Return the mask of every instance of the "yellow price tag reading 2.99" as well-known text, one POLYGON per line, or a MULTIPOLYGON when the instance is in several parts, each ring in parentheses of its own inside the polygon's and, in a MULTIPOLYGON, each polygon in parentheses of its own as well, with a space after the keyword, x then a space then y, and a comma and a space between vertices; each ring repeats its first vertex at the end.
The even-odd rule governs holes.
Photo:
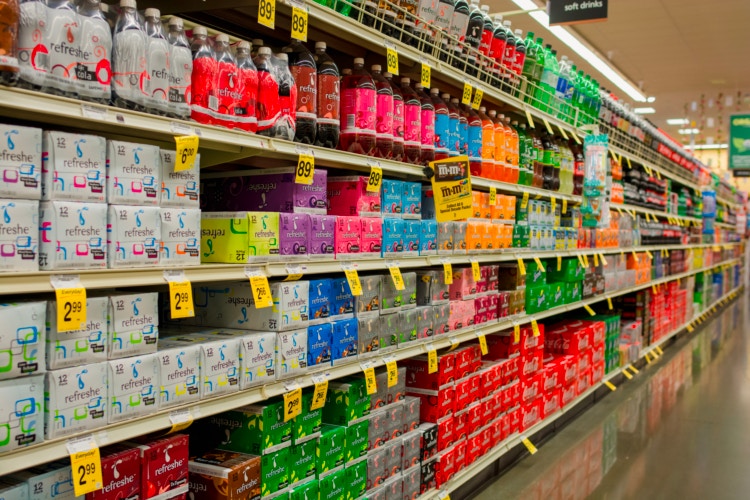
POLYGON ((86 290, 82 287, 74 288, 62 288, 56 289, 57 307, 57 327, 58 331, 63 332, 80 330, 85 325, 87 315, 86 300, 86 290))
POLYGON ((314 155, 307 153, 300 153, 295 174, 295 183, 299 184, 312 185, 313 181, 315 160, 314 155))
POLYGON ((302 391, 300 387, 298 387, 284 394, 284 423, 300 415, 302 410, 302 391))
POLYGON ((249 277, 253 296, 256 309, 271 307, 273 304, 273 300, 268 280, 266 276, 262 275, 254 275, 249 277))
POLYGON ((99 448, 92 436, 86 436, 71 440, 66 444, 71 461, 71 470, 73 478, 73 483, 74 493, 76 497, 84 495, 101 489, 103 481, 102 476, 101 460, 99 448))
POLYGON ((169 285, 171 319, 194 317, 194 306, 192 294, 192 287, 190 281, 169 281, 169 285))
POLYGON ((191 135, 187 136, 179 136, 175 137, 176 149, 174 171, 176 172, 193 169, 198 152, 199 142, 199 137, 196 135, 191 135))
POLYGON ((291 38, 304 42, 307 42, 308 28, 308 12, 306 7, 301 7, 293 6, 292 15, 291 38))

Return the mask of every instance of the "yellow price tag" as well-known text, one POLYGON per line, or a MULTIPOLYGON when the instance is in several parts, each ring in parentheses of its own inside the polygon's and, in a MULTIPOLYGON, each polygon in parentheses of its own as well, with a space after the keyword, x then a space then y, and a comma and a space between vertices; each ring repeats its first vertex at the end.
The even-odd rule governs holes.
POLYGON ((472 87, 470 83, 469 82, 465 82, 464 84, 462 96, 461 103, 465 105, 469 105, 471 102, 472 91, 472 87))
POLYGON ((694 330, 693 326, 690 324, 689 323, 686 327, 686 328, 688 331, 688 332, 692 333, 694 330))
POLYGON ((660 354, 654 349, 651 353, 654 359, 658 359, 660 356, 660 354))
POLYGON ((617 389, 616 386, 609 381, 604 381, 604 385, 608 387, 611 391, 615 391, 617 389))
POLYGON ((430 89, 431 81, 431 67, 425 62, 421 62, 421 82, 422 86, 426 89, 430 89))
POLYGON ((558 272, 561 271, 562 259, 562 258, 559 254, 557 257, 557 270, 558 272))
POLYGON ((258 11, 258 23, 271 29, 275 29, 275 15, 276 11, 275 6, 275 0, 260 0, 258 11))
POLYGON ((387 383, 388 389, 398 384, 398 370, 397 363, 394 359, 386 362, 387 376, 387 383))
POLYGON ((544 266, 539 257, 534 257, 534 260, 537 266, 537 268, 543 272, 546 272, 546 270, 544 266))
POLYGON ((302 153, 299 156, 295 176, 295 183, 299 184, 310 185, 313 183, 315 159, 312 154, 302 153))
POLYGON ((613 310, 613 305, 612 301, 610 297, 607 297, 607 301, 609 310, 613 310))
POLYGON ((345 269, 344 272, 351 291, 353 296, 358 296, 362 295, 362 288, 360 280, 356 269, 345 269))
POLYGON ((327 396, 328 384, 328 380, 325 376, 321 376, 319 380, 316 380, 316 377, 312 377, 315 382, 313 395, 311 405, 309 410, 311 411, 319 409, 324 407, 326 400, 327 396))
POLYGON ((57 328, 59 332, 64 332, 80 330, 85 326, 87 315, 87 307, 86 290, 82 287, 76 287, 74 288, 59 288, 55 290, 57 302, 57 328))
POLYGON ((633 376, 628 370, 627 372, 627 368, 623 368, 622 372, 625 377, 629 380, 632 380, 633 376))
POLYGON ((196 135, 191 135, 187 136, 175 136, 176 148, 174 171, 177 172, 192 169, 194 166, 196 157, 198 153, 199 141, 199 137, 196 135))
POLYGON ((644 356, 648 364, 651 364, 652 360, 652 359, 649 353, 647 351, 644 356))
POLYGON ((567 213, 567 199, 563 199, 562 201, 562 205, 561 214, 563 214, 567 213))
POLYGON ((657 352, 661 355, 663 355, 663 351, 660 346, 658 346, 655 348, 657 352))
POLYGON ((398 54, 395 47, 388 46, 386 51, 387 67, 387 71, 395 75, 399 74, 398 54))
POLYGON ((93 438, 94 437, 90 437, 79 440, 71 441, 68 445, 68 449, 70 454, 74 493, 76 497, 84 495, 101 489, 103 484, 101 464, 100 451, 93 438))
POLYGON ((649 259, 653 259, 653 254, 648 250, 646 250, 646 253, 649 259))
POLYGON ((555 214, 557 205, 557 201, 555 197, 553 196, 551 196, 551 211, 553 215, 555 214))
POLYGON ((394 265, 388 266, 394 286, 398 291, 404 290, 405 286, 403 278, 400 270, 398 266, 394 265))
POLYGON ((529 193, 524 191, 521 202, 521 207, 522 209, 526 209, 528 205, 529 197, 529 193))
POLYGON ((568 141, 569 139, 566 132, 562 126, 558 126, 558 128, 560 132, 561 135, 565 141, 568 141))
POLYGON ((578 254, 577 257, 582 268, 583 267, 587 267, 584 262, 582 254, 578 254))
POLYGON ((550 135, 554 135, 553 129, 552 128, 550 124, 545 117, 544 119, 543 117, 543 122, 547 130, 550 135))
POLYGON ((517 345, 520 341, 520 327, 518 324, 514 324, 514 331, 513 336, 514 334, 514 339, 513 343, 517 345))
POLYGON ((382 167, 375 165, 371 165, 370 169, 370 173, 367 184, 366 189, 367 192, 374 192, 379 193, 381 189, 382 181, 383 178, 382 173, 382 167))
POLYGON ((302 410, 302 389, 298 387, 283 394, 284 404, 284 423, 300 415, 302 410))
POLYGON ((192 292, 192 287, 190 281, 183 281, 177 282, 169 281, 170 306, 171 316, 172 319, 194 317, 194 306, 192 292))
POLYGON ((628 166, 628 169, 632 169, 632 166, 630 158, 626 156, 625 158, 628 166))
POLYGON ((604 254, 599 254, 600 259, 603 265, 606 266, 608 265, 608 262, 604 254))
POLYGON ((588 256, 585 254, 582 255, 583 258, 584 266, 588 268, 589 266, 588 256))
POLYGON ((535 124, 532 116, 528 108, 524 110, 526 111, 525 112, 529 126, 532 130, 533 129, 535 128, 535 124))
POLYGON ((436 350, 431 346, 428 350, 428 374, 436 373, 438 369, 438 362, 436 350))
POLYGON ((286 275, 288 276, 282 280, 286 282, 296 281, 300 280, 303 276, 303 274, 301 273, 293 273, 293 274, 286 275))
POLYGON ((478 334, 478 337, 480 348, 482 355, 487 355, 488 353, 488 348, 486 339, 485 335, 481 334, 478 334))
POLYGON ((632 364, 627 367, 635 374, 638 374, 639 372, 639 370, 632 364))
POLYGON ((657 294, 657 291, 658 289, 656 284, 652 284, 652 292, 655 294, 657 294))
POLYGON ((581 144, 581 140, 580 139, 574 131, 571 131, 571 135, 576 143, 580 145, 581 144))
POLYGON ((660 172, 657 170, 655 170, 653 171, 656 177, 660 180, 662 179, 660 172))
POLYGON ((172 426, 168 433, 179 432, 188 428, 193 423, 194 419, 190 411, 186 409, 184 410, 178 410, 170 412, 169 417, 172 426))
POLYGON ((517 264, 520 274, 524 276, 526 275, 526 270, 524 262, 522 258, 518 258, 517 260, 517 264))
POLYGON ((473 277, 475 282, 479 282, 481 279, 481 272, 479 264, 476 260, 472 260, 471 262, 472 270, 473 277))
POLYGON ((492 206, 496 206, 497 202, 497 189, 493 186, 494 187, 490 187, 489 194, 489 205, 492 206))
POLYGON ((256 309, 257 309, 273 306, 273 301, 268 280, 266 276, 262 275, 252 275, 249 279, 256 309))
POLYGON ((526 447, 531 455, 533 455, 537 453, 537 448, 533 445, 529 439, 524 437, 522 440, 523 443, 526 447))
POLYGON ((483 96, 483 91, 480 87, 475 90, 474 97, 472 103, 472 108, 476 110, 478 110, 481 105, 481 103, 483 96))
POLYGON ((446 285, 449 285, 453 283, 452 272, 452 264, 449 262, 444 262, 443 264, 444 276, 444 281, 446 285))
POLYGON ((369 396, 377 392, 377 383, 375 373, 373 367, 367 367, 363 369, 365 378, 366 386, 366 391, 369 396))
POLYGON ((634 251, 632 251, 632 254, 635 261, 637 263, 639 262, 639 258, 637 253, 634 251))
POLYGON ((585 303, 584 308, 591 316, 594 316, 596 314, 594 310, 587 304, 586 305, 585 303))
POLYGON ((308 26, 308 13, 307 9, 294 6, 292 11, 292 15, 291 38, 296 39, 303 42, 307 42, 308 26))
POLYGON ((643 164, 644 169, 649 176, 652 176, 653 174, 653 172, 649 166, 644 164, 644 166, 643 164))
POLYGON ((540 336, 540 330, 537 322, 536 319, 532 319, 531 322, 532 329, 533 333, 533 336, 536 337, 540 336))
POLYGON ((593 254, 594 264, 595 267, 598 267, 599 265, 599 258, 597 254, 593 254))

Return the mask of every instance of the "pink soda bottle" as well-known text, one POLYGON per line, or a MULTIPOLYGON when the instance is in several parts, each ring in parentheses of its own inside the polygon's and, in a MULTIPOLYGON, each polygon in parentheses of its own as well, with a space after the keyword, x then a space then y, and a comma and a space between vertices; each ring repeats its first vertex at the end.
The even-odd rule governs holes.
POLYGON ((236 61, 229 46, 229 37, 225 34, 216 35, 215 52, 217 67, 214 90, 217 106, 210 109, 214 112, 214 123, 229 128, 235 128, 235 121, 234 119, 235 111, 241 98, 241 93, 237 91, 237 84, 238 82, 236 61))
POLYGON ((399 87, 393 83, 393 75, 387 72, 383 75, 390 85, 392 90, 394 107, 393 118, 393 146, 391 159, 395 161, 405 161, 404 150, 404 99, 399 87))
POLYGON ((403 95, 404 103, 404 148, 405 162, 413 164, 419 164, 421 160, 421 101, 418 95, 410 85, 410 78, 401 78, 401 91, 403 95))
POLYGON ((254 60, 255 65, 258 73, 258 91, 256 104, 257 128, 257 133, 262 135, 271 136, 273 132, 272 128, 281 115, 281 106, 279 96, 279 86, 278 79, 275 67, 271 61, 271 49, 268 47, 260 47, 254 60))
POLYGON ((257 69, 253 63, 251 57, 251 46, 249 42, 245 41, 238 42, 236 53, 238 74, 241 96, 236 108, 235 112, 237 123, 237 127, 245 131, 255 133, 257 130, 257 121, 256 112, 258 88, 258 74, 257 69))
POLYGON ((420 158, 423 165, 427 165, 430 162, 434 161, 435 157, 435 146, 434 142, 435 130, 435 109, 431 97, 425 91, 420 83, 416 83, 414 88, 420 98, 421 106, 420 118, 421 128, 421 154, 420 158))
POLYGON ((364 58, 355 58, 352 73, 343 77, 341 84, 341 116, 340 149, 349 152, 367 155, 371 155, 375 149, 376 137, 375 129, 376 115, 376 91, 375 84, 371 76, 364 68, 364 58))
POLYGON ((208 42, 206 27, 196 26, 193 30, 193 38, 191 44, 191 50, 193 54, 193 59, 191 106, 191 118, 199 123, 210 124, 214 121, 209 106, 215 98, 212 93, 217 69, 217 64, 212 47, 208 42))
POLYGON ((372 77, 376 87, 376 144, 374 156, 382 158, 391 158, 393 149, 394 102, 393 91, 390 84, 382 74, 380 65, 374 65, 371 67, 372 77))

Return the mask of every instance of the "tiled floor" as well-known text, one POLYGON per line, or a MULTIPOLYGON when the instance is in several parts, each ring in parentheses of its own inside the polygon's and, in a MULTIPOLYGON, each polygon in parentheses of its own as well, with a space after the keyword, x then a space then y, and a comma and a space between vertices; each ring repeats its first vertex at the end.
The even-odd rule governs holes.
POLYGON ((596 405, 542 446, 538 454, 526 458, 475 497, 480 500, 492 500, 518 498, 526 500, 629 499, 735 499, 750 498, 750 338, 750 317, 748 296, 744 296, 691 336, 682 339, 665 351, 664 356, 596 405))

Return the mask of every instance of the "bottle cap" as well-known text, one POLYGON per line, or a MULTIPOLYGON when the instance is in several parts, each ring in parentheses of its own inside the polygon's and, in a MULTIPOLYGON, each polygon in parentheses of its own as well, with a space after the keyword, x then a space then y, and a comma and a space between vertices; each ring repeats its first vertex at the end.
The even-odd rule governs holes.
POLYGON ((106 14, 107 13, 109 12, 109 7, 108 5, 104 3, 100 3, 99 8, 101 12, 106 14))
POLYGON ((271 53, 272 52, 270 47, 260 47, 258 50, 258 54, 261 55, 270 55, 271 53))
POLYGON ((237 44, 237 48, 239 49, 243 49, 250 50, 251 46, 250 42, 245 41, 241 41, 237 44))
POLYGON ((194 36, 205 36, 207 35, 207 31, 205 27, 201 26, 195 26, 192 31, 194 36))
POLYGON ((228 35, 224 34, 218 34, 216 37, 216 42, 219 43, 227 43, 229 42, 229 38, 228 35))
POLYGON ((486 107, 484 106, 480 106, 479 109, 480 112, 485 113, 486 111, 486 107))
POLYGON ((503 26, 508 27, 510 27, 512 23, 510 22, 512 21, 506 20, 504 21, 503 22, 503 26))
POLYGON ((371 67, 371 71, 376 72, 380 72, 382 69, 381 65, 372 65, 371 67))
POLYGON ((383 75, 386 79, 390 79, 394 76, 392 74, 388 72, 384 72, 383 75))
POLYGON ((134 0, 120 0, 120 4, 119 4, 121 8, 136 8, 136 1, 134 0))
POLYGON ((437 88, 431 88, 430 91, 431 94, 439 95, 439 89, 437 88))
POLYGON ((520 29, 515 29, 514 32, 515 35, 520 38, 522 35, 522 30, 520 29))
POLYGON ((315 49, 326 49, 327 47, 326 42, 316 42, 315 45, 315 49))
POLYGON ((364 65, 364 59, 362 58, 355 58, 354 60, 354 64, 357 65, 364 65))
POLYGON ((489 5, 481 5, 480 8, 481 11, 484 12, 488 13, 490 9, 489 5))
POLYGON ((409 84, 411 80, 407 77, 404 77, 399 81, 403 84, 409 84))
POLYGON ((451 98, 451 103, 456 104, 459 102, 458 99, 459 98, 451 98))
POLYGON ((145 11, 145 17, 154 17, 158 18, 160 17, 160 13, 159 9, 153 8, 147 8, 145 11))
MULTIPOLYGON (((182 28, 184 24, 182 19, 176 16, 172 16, 169 20, 168 22, 168 26, 174 26, 180 28, 182 28)), ((106 4, 101 4, 104 5, 106 4)))
POLYGON ((502 24, 503 18, 503 16, 499 14, 495 14, 493 17, 493 21, 497 24, 502 24))
POLYGON ((276 54, 276 57, 281 60, 284 61, 288 61, 288 54, 286 53, 278 53, 280 54, 276 54))
POLYGON ((497 113, 497 111, 495 110, 489 110, 487 113, 489 116, 493 118, 496 117, 497 113))
POLYGON ((446 99, 450 101, 451 99, 450 94, 446 93, 443 93, 441 96, 442 99, 445 100, 447 100, 446 99))

